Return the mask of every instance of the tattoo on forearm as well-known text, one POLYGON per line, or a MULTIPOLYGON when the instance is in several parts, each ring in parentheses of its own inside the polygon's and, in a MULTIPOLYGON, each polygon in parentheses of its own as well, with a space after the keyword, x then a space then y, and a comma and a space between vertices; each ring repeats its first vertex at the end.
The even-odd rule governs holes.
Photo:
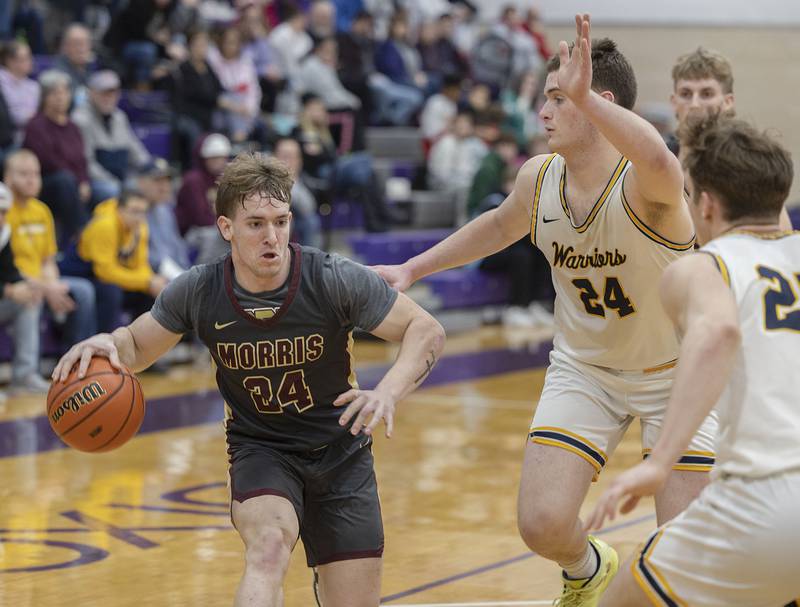
POLYGON ((415 384, 418 384, 422 381, 429 375, 437 361, 434 351, 429 351, 429 358, 425 360, 426 368, 414 381, 415 384))

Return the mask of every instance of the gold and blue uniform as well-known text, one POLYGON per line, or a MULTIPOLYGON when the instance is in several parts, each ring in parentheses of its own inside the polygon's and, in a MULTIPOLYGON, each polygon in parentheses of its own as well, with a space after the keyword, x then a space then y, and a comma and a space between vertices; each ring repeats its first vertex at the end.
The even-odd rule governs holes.
MULTIPOLYGON (((567 167, 564 158, 554 153, 546 159, 536 177, 530 232, 531 240, 549 260, 556 294, 554 347, 543 391, 529 432, 532 442, 564 448, 585 459, 599 473, 633 419, 638 417, 642 426, 643 452, 646 456, 660 432, 679 348, 678 337, 659 300, 658 286, 663 271, 670 263, 693 248, 694 240, 688 234, 685 242, 672 242, 657 233, 635 214, 624 195, 624 181, 632 164, 621 156, 584 222, 579 225, 572 218, 566 198, 567 167)), ((710 416, 676 468, 686 470, 708 471, 714 462, 713 445, 715 419, 710 416)))
POLYGON ((737 303, 742 341, 727 385, 716 407, 720 424, 712 482, 687 509, 648 539, 631 566, 636 580, 655 606, 754 607, 782 607, 800 595, 800 562, 796 553, 800 540, 800 405, 800 374, 796 373, 800 348, 800 232, 767 234, 733 232, 713 240, 700 251, 713 257, 737 303))

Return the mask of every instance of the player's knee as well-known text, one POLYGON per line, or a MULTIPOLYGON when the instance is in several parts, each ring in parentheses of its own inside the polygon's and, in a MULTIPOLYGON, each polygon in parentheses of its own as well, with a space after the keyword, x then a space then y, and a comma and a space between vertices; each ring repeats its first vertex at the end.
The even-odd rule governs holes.
POLYGON ((277 527, 263 527, 251 537, 245 539, 246 547, 246 562, 248 567, 252 567, 261 571, 271 573, 283 573, 288 566, 291 550, 291 540, 284 531, 277 527))
POLYGON ((546 505, 541 505, 519 510, 518 519, 518 528, 521 537, 528 547, 535 551, 546 551, 549 547, 560 544, 564 537, 568 536, 575 523, 574 519, 557 510, 546 505))

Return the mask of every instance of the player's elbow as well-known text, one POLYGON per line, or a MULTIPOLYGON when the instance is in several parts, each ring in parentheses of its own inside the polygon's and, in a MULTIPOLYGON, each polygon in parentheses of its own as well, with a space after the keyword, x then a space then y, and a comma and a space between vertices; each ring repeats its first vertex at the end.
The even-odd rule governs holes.
POLYGON ((429 344, 428 350, 433 352, 437 359, 442 354, 446 340, 446 335, 443 327, 436 319, 431 316, 427 321, 425 331, 429 344))
POLYGON ((735 318, 713 318, 707 320, 705 329, 707 342, 710 350, 714 352, 729 353, 734 351, 739 347, 741 340, 741 331, 738 323, 735 318))
POLYGON ((444 329, 440 323, 432 316, 421 309, 421 314, 415 317, 412 322, 414 338, 415 342, 420 344, 425 352, 432 352, 437 360, 444 348, 446 337, 444 329))
POLYGON ((669 175, 682 176, 682 170, 680 162, 674 154, 664 145, 653 151, 648 160, 648 168, 650 172, 665 175, 669 175))

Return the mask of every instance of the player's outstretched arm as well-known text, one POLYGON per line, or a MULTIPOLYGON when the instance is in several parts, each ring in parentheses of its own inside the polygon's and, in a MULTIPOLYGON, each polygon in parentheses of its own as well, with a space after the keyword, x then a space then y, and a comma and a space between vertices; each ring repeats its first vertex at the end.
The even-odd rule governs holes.
POLYGON ((178 343, 181 338, 181 334, 172 333, 164 328, 147 312, 139 317, 126 327, 120 327, 110 334, 104 333, 98 334, 74 345, 59 361, 52 374, 52 378, 57 381, 64 381, 74 366, 78 363, 78 372, 80 379, 84 376, 93 356, 103 356, 108 358, 113 367, 120 369, 123 365, 134 371, 141 371, 149 366, 178 343))
POLYGON ((396 360, 374 390, 351 390, 339 396, 333 404, 337 406, 349 405, 340 418, 340 424, 345 425, 355 418, 350 432, 355 435, 363 428, 364 434, 371 434, 381 419, 385 420, 387 438, 392 435, 395 404, 416 389, 427 377, 438 360, 444 347, 445 339, 444 329, 434 318, 404 294, 400 293, 387 316, 371 333, 387 341, 400 342, 400 349, 396 360))
POLYGON ((514 189, 498 208, 485 212, 436 245, 400 265, 388 266, 371 266, 394 288, 403 292, 415 282, 431 274, 482 259, 504 249, 524 236, 530 229, 533 189, 536 176, 547 156, 542 154, 529 160, 519 169, 514 189))
MULTIPOLYGON (((633 168, 626 179, 626 184, 635 195, 629 196, 631 204, 652 202, 669 205, 683 204, 683 175, 679 161, 670 151, 655 128, 643 118, 613 102, 605 96, 591 90, 592 74, 590 28, 590 17, 586 15, 576 15, 577 37, 571 55, 566 41, 561 41, 559 45, 560 66, 558 72, 558 86, 591 121, 607 140, 622 154, 631 161, 633 168)), ((626 195, 630 189, 626 186, 626 195)))
POLYGON ((600 528, 606 517, 613 519, 619 502, 623 499, 622 512, 630 512, 642 496, 654 494, 662 488, 672 467, 686 448, 692 437, 719 399, 728 380, 739 348, 740 336, 737 306, 712 257, 704 253, 696 253, 675 262, 666 269, 661 281, 661 297, 664 307, 683 337, 674 382, 661 432, 649 458, 617 478, 603 495, 586 523, 588 529, 600 528))

